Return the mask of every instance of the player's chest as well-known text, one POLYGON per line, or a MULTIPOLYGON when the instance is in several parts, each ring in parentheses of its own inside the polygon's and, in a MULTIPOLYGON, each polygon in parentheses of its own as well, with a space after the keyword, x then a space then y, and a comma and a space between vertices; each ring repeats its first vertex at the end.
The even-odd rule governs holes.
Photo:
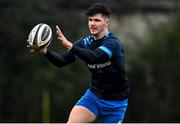
POLYGON ((102 45, 102 42, 93 42, 90 44, 85 48, 92 50, 96 49, 102 45))

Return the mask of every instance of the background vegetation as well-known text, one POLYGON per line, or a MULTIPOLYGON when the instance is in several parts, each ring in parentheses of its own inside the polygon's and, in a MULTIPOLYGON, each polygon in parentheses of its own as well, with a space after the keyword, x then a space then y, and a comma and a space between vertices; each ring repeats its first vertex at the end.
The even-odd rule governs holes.
MULTIPOLYGON (((76 102, 85 91, 89 84, 89 73, 84 63, 79 60, 70 65, 60 69, 54 66, 47 61, 45 57, 36 54, 30 53, 26 46, 27 37, 31 29, 37 24, 43 22, 49 24, 55 32, 55 25, 59 24, 66 36, 73 42, 88 33, 86 18, 84 14, 85 9, 95 0, 88 1, 78 0, 73 4, 72 1, 62 0, 30 0, 26 1, 22 0, 0 0, 0 45, 1 46, 0 53, 0 122, 66 122, 71 109, 76 102)), ((131 82, 131 94, 129 100, 129 105, 127 113, 126 112, 125 122, 180 122, 180 101, 179 97, 180 93, 179 87, 180 75, 180 19, 178 9, 177 11, 173 11, 173 13, 171 25, 161 25, 158 29, 152 30, 152 37, 145 41, 140 42, 137 49, 126 49, 126 60, 127 74, 131 82)), ((65 50, 63 47, 58 44, 56 37, 54 32, 53 36, 53 40, 49 48, 50 49, 60 53, 65 50)), ((123 8, 125 1, 121 0, 117 1, 113 0, 108 4, 119 6, 123 8)), ((119 11, 115 8, 114 8, 115 15, 119 11)), ((129 5, 133 6, 133 2, 129 5)), ((142 9, 142 11, 146 11, 146 9, 142 9)), ((127 12, 123 10, 121 13, 127 12)))

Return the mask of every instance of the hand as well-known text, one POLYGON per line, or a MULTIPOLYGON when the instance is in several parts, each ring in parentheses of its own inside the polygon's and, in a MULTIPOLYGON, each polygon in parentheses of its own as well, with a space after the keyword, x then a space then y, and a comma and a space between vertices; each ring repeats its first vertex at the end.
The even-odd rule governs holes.
POLYGON ((28 48, 30 48, 30 52, 38 53, 39 54, 43 54, 43 55, 47 53, 47 48, 45 47, 46 48, 42 48, 35 46, 33 46, 28 44, 27 47, 28 48))
POLYGON ((70 41, 68 41, 61 31, 59 27, 58 26, 57 24, 56 26, 56 32, 59 42, 64 46, 69 49, 70 49, 74 46, 73 45, 70 41))

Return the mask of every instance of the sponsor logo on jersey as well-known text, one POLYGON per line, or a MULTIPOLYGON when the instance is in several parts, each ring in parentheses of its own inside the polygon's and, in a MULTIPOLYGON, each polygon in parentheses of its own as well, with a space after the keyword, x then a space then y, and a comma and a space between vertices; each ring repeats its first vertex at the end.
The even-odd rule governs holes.
POLYGON ((111 65, 111 62, 109 61, 101 64, 88 64, 88 67, 92 69, 99 68, 103 68, 111 65))

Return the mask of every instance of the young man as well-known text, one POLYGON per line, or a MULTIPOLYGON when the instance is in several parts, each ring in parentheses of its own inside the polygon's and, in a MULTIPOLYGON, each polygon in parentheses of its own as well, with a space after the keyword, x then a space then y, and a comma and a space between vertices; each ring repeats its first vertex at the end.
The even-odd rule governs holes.
POLYGON ((78 123, 93 122, 97 118, 102 123, 117 123, 123 121, 124 116, 128 103, 129 86, 129 82, 125 75, 124 60, 124 50, 122 45, 119 39, 109 32, 108 28, 110 19, 109 21, 110 12, 106 6, 98 4, 94 4, 89 8, 87 12, 88 20, 88 24, 90 32, 90 35, 73 43, 66 39, 66 38, 63 34, 58 26, 56 26, 56 32, 59 43, 66 47, 68 49, 65 53, 60 55, 54 52, 50 51, 46 48, 41 51, 50 62, 59 67, 62 67, 74 61, 78 58, 82 60, 86 63, 88 68, 92 75, 91 76, 90 86, 84 95, 76 104, 73 108, 68 119, 68 123, 78 123))

